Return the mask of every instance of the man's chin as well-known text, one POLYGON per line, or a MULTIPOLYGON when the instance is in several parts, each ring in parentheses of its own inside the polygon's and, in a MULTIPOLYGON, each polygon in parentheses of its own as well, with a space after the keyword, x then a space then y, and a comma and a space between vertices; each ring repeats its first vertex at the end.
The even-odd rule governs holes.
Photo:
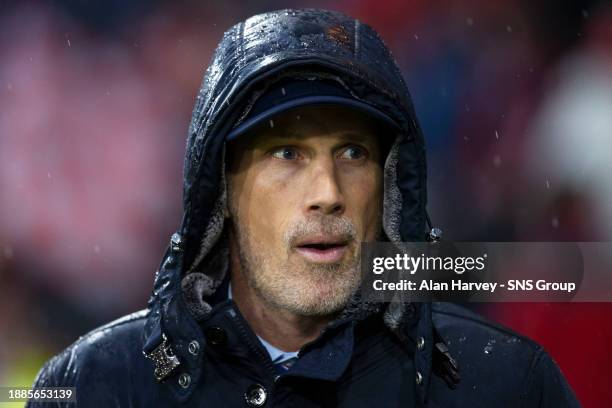
POLYGON ((294 302, 287 305, 286 309, 298 315, 311 317, 320 316, 318 317, 329 316, 336 314, 345 308, 347 303, 346 301, 338 302, 334 299, 319 298, 316 302, 294 302))
POLYGON ((328 282, 318 282, 314 285, 313 282, 303 282, 300 286, 289 292, 293 292, 292 294, 286 293, 287 296, 282 301, 284 308, 298 314, 306 316, 321 316, 334 314, 344 309, 355 291, 354 284, 347 284, 350 282, 343 282, 343 285, 335 285, 328 282))

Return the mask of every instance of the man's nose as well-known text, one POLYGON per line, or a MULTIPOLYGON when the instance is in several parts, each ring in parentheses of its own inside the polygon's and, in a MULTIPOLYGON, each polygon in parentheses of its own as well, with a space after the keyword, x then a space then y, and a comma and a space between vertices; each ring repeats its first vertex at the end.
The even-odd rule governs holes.
POLYGON ((345 210, 345 202, 333 159, 321 160, 314 163, 305 186, 306 192, 305 208, 307 213, 318 213, 326 215, 332 214, 337 215, 343 214, 345 210))

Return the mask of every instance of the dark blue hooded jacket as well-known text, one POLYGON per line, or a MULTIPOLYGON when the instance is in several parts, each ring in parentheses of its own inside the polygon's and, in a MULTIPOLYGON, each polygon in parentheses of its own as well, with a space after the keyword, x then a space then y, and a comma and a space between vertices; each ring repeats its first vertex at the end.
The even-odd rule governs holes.
POLYGON ((405 83, 389 51, 372 28, 341 13, 312 9, 274 11, 251 17, 227 30, 202 81, 189 129, 184 166, 184 213, 181 227, 172 238, 155 278, 154 289, 147 308, 86 334, 44 366, 36 379, 36 387, 76 386, 78 407, 243 407, 247 406, 318 407, 562 407, 579 405, 555 363, 542 348, 530 340, 491 323, 455 305, 422 303, 374 303, 361 301, 357 293, 337 318, 328 325, 319 338, 300 349, 300 357, 288 373, 277 376, 267 353, 231 299, 227 299, 228 255, 223 213, 225 205, 224 152, 225 135, 239 124, 265 87, 287 78, 334 81, 359 99, 389 114, 401 127, 385 163, 383 229, 389 241, 424 241, 427 235, 426 208, 426 169, 424 140, 405 83))

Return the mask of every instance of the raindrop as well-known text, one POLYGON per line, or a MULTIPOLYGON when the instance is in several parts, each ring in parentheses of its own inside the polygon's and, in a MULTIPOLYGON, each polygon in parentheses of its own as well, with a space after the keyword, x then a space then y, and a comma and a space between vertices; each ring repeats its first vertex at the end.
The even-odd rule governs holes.
POLYGON ((67 39, 68 48, 69 47, 71 47, 71 44, 70 39, 67 39))
POLYGON ((281 87, 281 91, 283 96, 286 95, 286 92, 284 87, 281 87))
POLYGON ((507 25, 506 28, 507 32, 511 33, 513 30, 511 26, 509 25, 507 25))
POLYGON ((50 171, 48 171, 47 174, 48 179, 51 179, 52 177, 50 171))
POLYGON ((553 217, 551 221, 551 224, 553 228, 558 228, 560 223, 559 224, 559 220, 558 217, 553 217))
POLYGON ((470 17, 469 16, 466 20, 466 24, 470 26, 473 26, 473 19, 470 17))
POLYGON ((419 38, 420 37, 416 34, 414 34, 414 37, 417 41, 419 38))
POLYGON ((549 189, 550 189, 550 182, 547 178, 546 180, 546 188, 549 189))
POLYGON ((111 92, 107 90, 106 93, 107 96, 110 96, 111 92))
POLYGON ((499 140, 499 136, 500 137, 498 132, 496 129, 495 133, 495 137, 498 141, 499 140))
POLYGON ((96 245, 94 245, 93 249, 94 253, 99 254, 100 252, 100 247, 97 243, 96 245))
POLYGON ((270 118, 269 123, 270 128, 274 128, 274 124, 273 119, 272 121, 270 118))
POLYGON ((9 82, 7 85, 7 87, 8 91, 12 91, 13 87, 13 84, 9 82))
POLYGON ((460 338, 458 339, 460 343, 462 343, 466 341, 466 336, 460 336, 462 337, 458 337, 460 338))
POLYGON ((490 355, 493 350, 493 346, 496 342, 496 340, 492 339, 490 340, 489 340, 483 350, 486 355, 490 355))
POLYGON ((582 13, 582 15, 584 19, 588 19, 589 17, 589 12, 587 10, 583 10, 582 13))
POLYGON ((296 115, 296 119, 299 120, 300 120, 301 116, 300 115, 296 115))
POLYGON ((6 259, 11 259, 13 256, 13 251, 12 247, 8 246, 4 246, 3 249, 3 255, 5 258, 6 259))
POLYGON ((495 167, 500 167, 502 163, 501 157, 499 155, 495 155, 493 159, 493 163, 495 167))

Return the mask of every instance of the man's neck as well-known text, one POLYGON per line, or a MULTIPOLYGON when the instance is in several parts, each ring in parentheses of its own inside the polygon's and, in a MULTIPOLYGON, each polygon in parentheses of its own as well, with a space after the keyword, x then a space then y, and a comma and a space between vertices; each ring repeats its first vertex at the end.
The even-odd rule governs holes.
POLYGON ((275 347, 284 351, 297 351, 304 345, 316 339, 327 324, 332 320, 334 316, 305 316, 296 314, 287 310, 275 307, 264 300, 245 282, 240 273, 231 273, 232 297, 238 308, 249 324, 252 330, 259 336, 275 347))

